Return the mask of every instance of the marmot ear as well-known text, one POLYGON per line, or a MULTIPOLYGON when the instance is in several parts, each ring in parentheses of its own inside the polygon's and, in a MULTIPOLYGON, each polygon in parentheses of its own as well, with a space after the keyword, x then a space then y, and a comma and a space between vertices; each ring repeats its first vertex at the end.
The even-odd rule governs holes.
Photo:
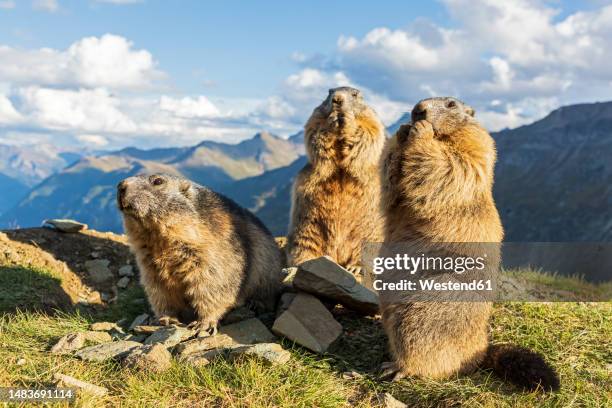
POLYGON ((181 180, 179 186, 179 188, 180 192, 186 195, 188 194, 191 188, 191 184, 189 181, 185 180, 181 180))

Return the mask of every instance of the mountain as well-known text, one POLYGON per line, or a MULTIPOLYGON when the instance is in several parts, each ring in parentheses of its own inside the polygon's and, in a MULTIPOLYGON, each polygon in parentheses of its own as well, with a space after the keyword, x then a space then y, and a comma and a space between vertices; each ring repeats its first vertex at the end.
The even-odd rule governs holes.
MULTIPOLYGON (((567 106, 553 111, 546 117, 532 124, 491 134, 497 141, 498 156, 494 193, 506 232, 506 241, 612 241, 612 102, 567 106)), ((205 141, 193 147, 144 150, 131 148, 93 158, 84 158, 72 166, 50 177, 29 192, 28 196, 0 218, 0 226, 15 225, 39 225, 44 217, 74 217, 100 230, 120 231, 119 217, 115 208, 114 189, 117 182, 124 177, 142 172, 159 171, 180 173, 229 196, 258 215, 276 235, 285 234, 288 223, 292 180, 305 163, 302 131, 285 140, 263 132, 236 145, 205 141)), ((387 129, 390 134, 411 117, 407 114, 387 129)))
POLYGON ((3 145, 0 144, 0 173, 12 178, 30 187, 34 185, 70 164, 74 162, 80 158, 79 153, 62 151, 54 146, 46 144, 21 146, 3 145))
POLYGON ((494 134, 497 143, 498 155, 494 193, 506 232, 506 241, 570 241, 612 241, 612 102, 567 106, 553 111, 546 117, 532 124, 494 134))
POLYGON ((0 173, 0 190, 2 193, 0 196, 0 214, 15 205, 18 200, 24 197, 28 190, 28 186, 19 181, 15 179, 0 173))
POLYGON ((289 165, 302 154, 304 147, 266 132, 262 132, 249 139, 235 145, 206 141, 192 147, 145 150, 130 148, 93 157, 84 157, 72 165, 52 175, 37 185, 17 205, 0 215, 0 226, 37 226, 46 218, 75 218, 99 230, 121 231, 121 222, 115 203, 115 186, 122 178, 141 173, 160 172, 183 175, 219 191, 239 180, 264 174, 265 172, 289 165))

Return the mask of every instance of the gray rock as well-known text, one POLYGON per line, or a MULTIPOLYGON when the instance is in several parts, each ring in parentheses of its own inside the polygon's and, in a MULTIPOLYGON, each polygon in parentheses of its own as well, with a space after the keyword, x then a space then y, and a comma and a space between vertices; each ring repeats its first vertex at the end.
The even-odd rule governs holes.
POLYGON ((236 344, 249 344, 274 342, 276 338, 258 318, 252 318, 226 326, 222 326, 219 330, 219 334, 224 334, 232 338, 236 344))
POLYGON ((161 344, 168 348, 172 347, 194 335, 193 331, 187 328, 175 326, 167 326, 161 328, 153 333, 145 340, 145 344, 149 345, 152 344, 161 344))
POLYGON ((87 229, 88 227, 86 224, 80 223, 76 221, 67 219, 48 219, 43 222, 43 226, 52 228, 62 232, 69 233, 75 233, 87 229))
POLYGON ((148 336, 143 334, 130 334, 123 339, 137 342, 141 343, 145 341, 148 336))
POLYGON ((332 342, 336 340, 342 333, 342 327, 320 301, 311 295, 303 293, 298 293, 290 304, 289 308, 278 317, 274 323, 272 331, 277 334, 285 337, 317 353, 322 353, 326 351, 332 342))
POLYGON ((354 276, 327 256, 307 261, 298 266, 298 270, 293 280, 293 287, 320 297, 338 302, 350 309, 368 315, 374 315, 379 313, 379 304, 378 295, 373 291, 358 283, 354 276))
POLYGON ((355 371, 347 371, 342 373, 342 378, 346 380, 353 379, 358 379, 363 377, 363 375, 355 371))
POLYGON ((291 359, 291 354, 276 343, 262 343, 258 344, 235 347, 230 350, 229 358, 234 359, 242 355, 256 356, 274 365, 287 363, 291 359))
POLYGON ((83 333, 70 333, 60 338, 56 344, 51 347, 50 352, 54 354, 67 354, 82 348, 85 344, 85 338, 83 333))
POLYGON ((231 337, 225 334, 218 334, 213 336, 197 338, 183 342, 174 347, 174 353, 181 357, 212 349, 223 348, 235 345, 237 343, 231 337))
POLYGON ((171 355, 167 349, 163 344, 155 344, 151 345, 146 345, 133 349, 128 353, 123 361, 124 366, 133 368, 144 371, 158 373, 165 371, 171 367, 171 355))
POLYGON ((100 344, 107 343, 112 341, 112 336, 108 332, 100 331, 88 331, 83 333, 84 338, 86 343, 100 344))
POLYGON ((391 394, 387 393, 381 393, 376 396, 377 402, 377 407, 382 408, 406 408, 407 406, 406 404, 394 398, 391 394))
POLYGON ((214 359, 225 354, 227 350, 223 348, 219 348, 199 352, 180 357, 180 361, 194 366, 204 366, 210 363, 214 359))
POLYGON ((120 326, 113 322, 96 322, 91 324, 90 329, 90 330, 95 331, 103 331, 110 332, 112 331, 120 333, 124 333, 123 329, 120 326))
POLYGON ((164 326, 152 325, 138 325, 133 328, 132 331, 137 334, 144 334, 149 335, 155 333, 155 332, 164 328, 164 326))
POLYGON ((280 316, 280 315, 288 309, 297 294, 295 293, 290 292, 286 292, 281 295, 276 312, 276 317, 280 316))
POLYGON ((130 282, 130 278, 126 276, 123 277, 118 280, 117 285, 117 287, 121 289, 126 289, 130 282))
POLYGON ((73 387, 85 393, 101 397, 108 393, 108 389, 86 382, 64 374, 57 373, 53 375, 58 387, 67 387, 71 388, 73 387))
POLYGON ((141 346, 140 343, 132 341, 117 341, 88 347, 82 349, 77 352, 75 356, 87 361, 103 361, 115 358, 121 358, 131 351, 133 349, 141 346))
POLYGON ((89 260, 85 262, 85 267, 89 275, 94 282, 99 283, 103 283, 113 279, 113 275, 109 268, 110 261, 106 259, 96 259, 94 260, 89 260))
POLYGON ((149 319, 150 316, 146 313, 136 316, 130 325, 128 329, 128 331, 132 331, 136 328, 135 327, 143 325, 147 323, 149 319))
POLYGON ((133 277, 134 275, 133 266, 131 265, 125 265, 121 267, 120 267, 118 271, 119 276, 126 277, 133 277))
POLYGON ((244 306, 234 309, 224 316, 221 323, 223 325, 227 325, 235 323, 255 317, 255 312, 245 306, 244 306))

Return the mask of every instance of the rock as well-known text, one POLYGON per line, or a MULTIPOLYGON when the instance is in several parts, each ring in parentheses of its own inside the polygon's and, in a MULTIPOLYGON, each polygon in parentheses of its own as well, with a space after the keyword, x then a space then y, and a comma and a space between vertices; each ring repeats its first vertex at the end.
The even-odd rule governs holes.
POLYGON ((75 233, 87 229, 88 227, 86 224, 80 223, 76 221, 67 219, 48 219, 43 222, 44 227, 52 228, 62 232, 69 233, 75 233))
POLYGON ((128 331, 132 331, 136 328, 135 327, 143 325, 147 323, 149 319, 150 316, 146 313, 136 316, 130 325, 128 329, 128 331))
POLYGON ((288 309, 297 294, 295 293, 290 292, 286 292, 281 295, 276 312, 276 317, 280 316, 280 315, 288 309))
POLYGON ((125 265, 120 268, 119 268, 118 272, 119 276, 126 277, 133 277, 134 275, 133 266, 129 265, 125 265))
POLYGON ((342 373, 342 378, 347 380, 352 379, 358 379, 363 377, 363 375, 357 372, 353 371, 347 371, 342 373))
POLYGON ((91 324, 90 329, 93 331, 103 331, 107 332, 114 331, 120 333, 124 333, 123 329, 116 323, 110 322, 96 322, 91 324))
POLYGON ((180 361, 194 366, 204 366, 208 364, 215 358, 226 353, 226 350, 223 348, 219 348, 199 352, 180 357, 180 361))
POLYGON ((171 367, 171 354, 163 344, 154 344, 152 345, 146 345, 136 348, 129 352, 123 361, 124 366, 150 372, 159 373, 165 371, 171 367))
POLYGON ((71 352, 82 348, 85 344, 85 336, 80 332, 78 333, 71 333, 67 334, 59 339, 57 343, 50 349, 50 352, 54 354, 67 354, 71 352))
POLYGON ((260 344, 241 346, 232 348, 229 355, 230 359, 234 359, 242 355, 254 355, 268 362, 273 365, 284 364, 290 360, 291 354, 276 343, 260 343, 260 344))
POLYGON ((133 328, 132 331, 137 334, 144 334, 149 335, 165 327, 164 326, 148 325, 138 325, 133 328))
POLYGON ((141 346, 141 344, 133 341, 126 341, 118 341, 91 346, 80 350, 76 353, 76 356, 87 361, 103 361, 109 359, 123 357, 133 349, 141 346))
POLYGON ((130 278, 126 276, 123 277, 118 280, 117 285, 117 287, 121 289, 126 289, 130 282, 130 278))
POLYGON ((290 304, 289 308, 278 317, 274 323, 272 331, 277 334, 285 337, 317 353, 322 353, 326 351, 330 344, 338 338, 342 332, 342 327, 320 301, 311 295, 303 293, 298 293, 290 304))
POLYGON ((376 396, 377 402, 377 407, 384 408, 407 408, 407 405, 400 401, 394 398, 391 394, 387 393, 381 393, 376 396))
POLYGON ((329 299, 340 303, 348 308, 367 315, 374 315, 379 313, 379 304, 378 295, 373 291, 358 283, 354 276, 327 256, 307 261, 298 266, 298 270, 293 280, 293 287, 300 290, 313 294, 318 297, 329 299))
POLYGON ((27 362, 28 361, 24 358, 21 358, 16 361, 16 365, 21 366, 25 365, 27 362))
POLYGON ((98 258, 102 255, 98 252, 94 252, 96 251, 93 252, 90 254, 92 258, 98 258))
POLYGON ((193 331, 187 328, 175 326, 167 326, 161 328, 153 333, 145 340, 145 344, 149 345, 152 344, 161 344, 168 348, 176 345, 182 341, 183 341, 194 335, 193 331))
POLYGON ((244 306, 231 310, 222 320, 221 325, 227 325, 235 323, 255 317, 255 312, 245 306, 244 306))
POLYGON ((232 338, 235 343, 242 344, 268 343, 276 340, 276 338, 258 318, 253 318, 226 326, 222 326, 219 330, 219 334, 224 334, 232 338))
POLYGON ((133 341, 141 343, 145 341, 148 336, 143 334, 131 334, 127 336, 123 339, 126 340, 133 341))
POLYGON ((174 348, 174 352, 181 357, 207 350, 221 348, 225 348, 236 344, 236 342, 229 336, 225 334, 216 334, 218 335, 193 339, 179 344, 174 348))
POLYGON ((88 331, 83 333, 84 338, 87 343, 100 344, 107 343, 112 341, 112 337, 108 332, 102 331, 88 331))
POLYGON ((112 294, 110 294, 106 292, 101 292, 100 295, 101 300, 105 302, 109 302, 111 301, 113 297, 112 294))
POLYGON ((96 259, 94 260, 89 260, 85 262, 85 267, 89 275, 95 283, 103 283, 113 279, 113 275, 109 268, 110 261, 106 259, 96 259))
POLYGON ((74 387, 83 392, 97 396, 102 396, 106 395, 109 391, 105 388, 77 379, 73 377, 58 373, 53 375, 58 387, 74 387))

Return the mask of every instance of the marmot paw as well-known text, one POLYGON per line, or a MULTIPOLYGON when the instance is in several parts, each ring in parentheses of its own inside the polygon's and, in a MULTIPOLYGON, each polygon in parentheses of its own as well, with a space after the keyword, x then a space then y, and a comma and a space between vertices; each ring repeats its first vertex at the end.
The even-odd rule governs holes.
POLYGON ((404 378, 405 378, 405 374, 402 373, 399 368, 395 362, 382 362, 380 369, 381 373, 379 377, 382 380, 390 380, 393 382, 395 382, 404 378))
POLYGON ((419 120, 411 127, 410 132, 410 138, 430 138, 434 137, 434 132, 433 127, 431 123, 425 120, 419 120))
POLYGON ((198 321, 194 321, 187 326, 196 332, 198 337, 202 337, 213 336, 218 333, 218 322, 198 321))
POLYGON ((179 320, 177 318, 165 315, 158 318, 157 321, 161 326, 179 325, 181 324, 179 320))

